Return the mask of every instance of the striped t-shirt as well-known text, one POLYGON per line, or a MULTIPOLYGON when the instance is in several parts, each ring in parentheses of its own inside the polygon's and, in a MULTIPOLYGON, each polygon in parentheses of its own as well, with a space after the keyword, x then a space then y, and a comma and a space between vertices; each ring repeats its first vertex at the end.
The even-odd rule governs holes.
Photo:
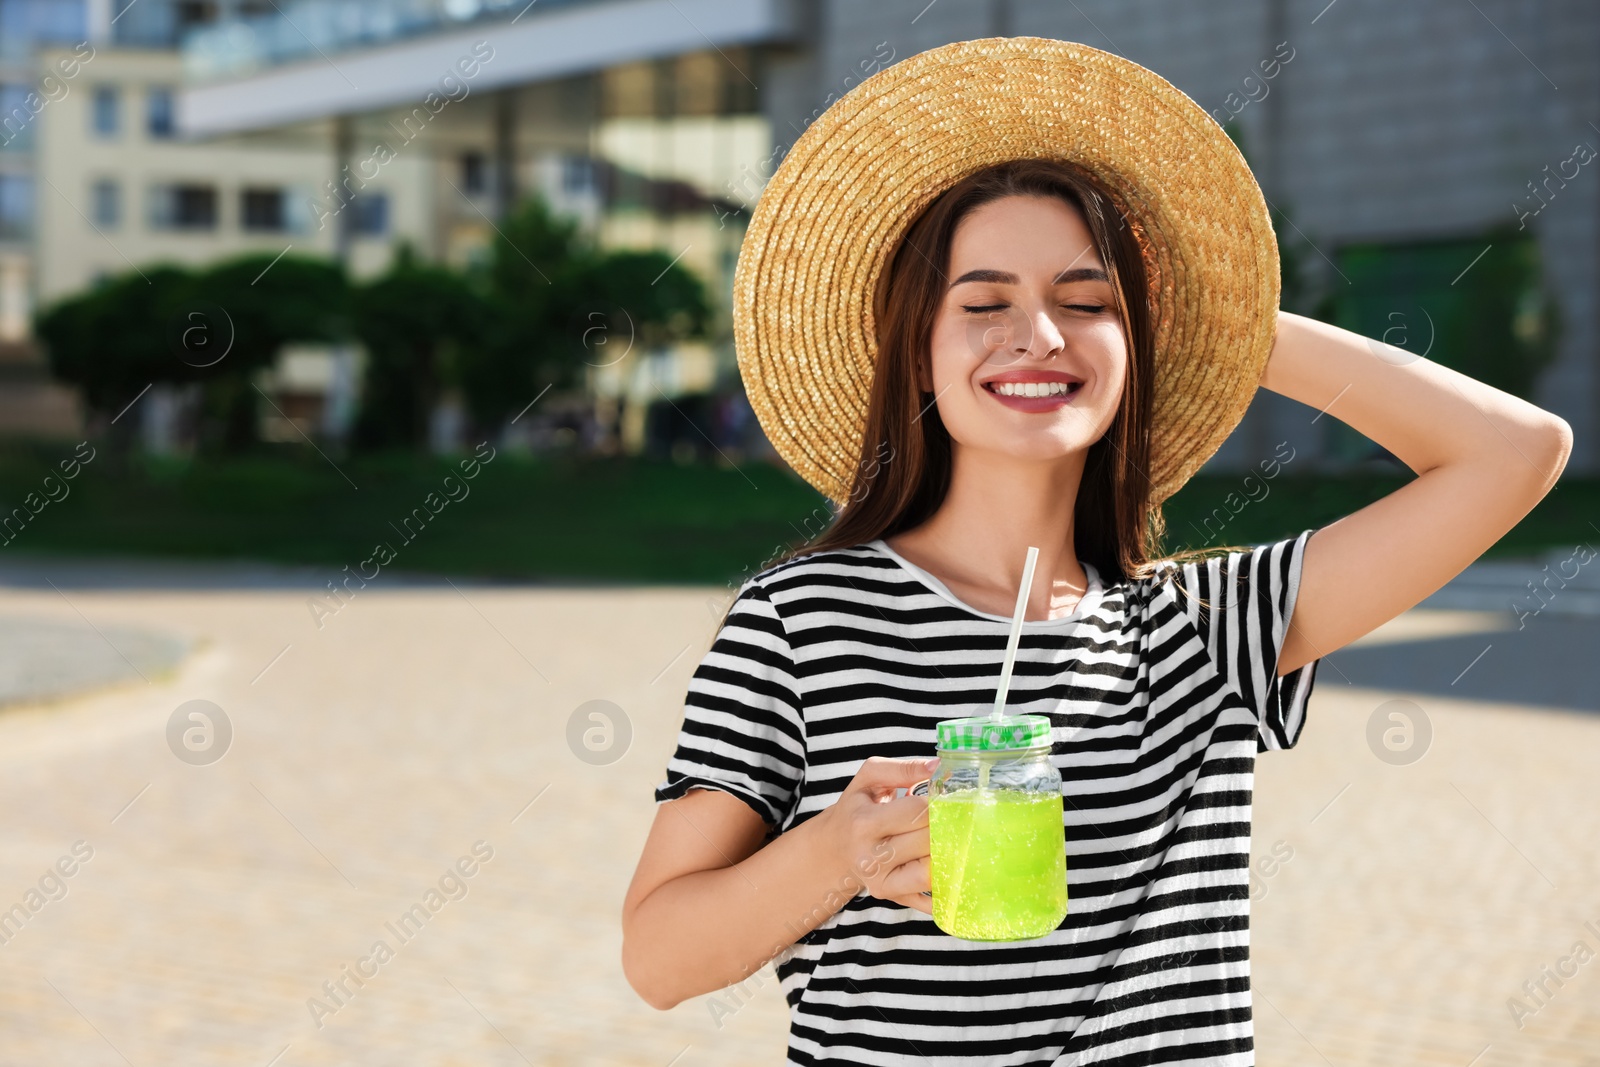
MULTIPOLYGON (((788 1063, 992 1065, 1254 1064, 1249 950, 1251 807, 1256 752, 1293 747, 1302 729, 1317 662, 1276 677, 1311 529, 1297 537, 1180 565, 1169 561, 1150 579, 1109 583, 1087 562, 1088 590, 1069 617, 1024 622, 1006 711, 1050 716, 1053 759, 1062 776, 1070 910, 1054 933, 1028 942, 972 942, 945 934, 926 913, 860 892, 775 964, 791 1012, 788 1063)), ((966 606, 938 580, 878 540, 851 548, 815 552, 777 564, 745 582, 688 687, 684 721, 656 801, 675 799, 697 786, 721 789, 743 800, 781 833, 832 805, 868 756, 931 757, 937 721, 991 709, 1011 620, 966 606)))

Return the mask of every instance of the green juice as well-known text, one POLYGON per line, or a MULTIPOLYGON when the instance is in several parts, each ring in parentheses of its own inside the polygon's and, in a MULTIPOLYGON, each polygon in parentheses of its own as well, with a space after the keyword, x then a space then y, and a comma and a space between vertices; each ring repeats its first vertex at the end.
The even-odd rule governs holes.
POLYGON ((957 937, 977 941, 1023 940, 1041 937, 1057 928, 1067 913, 1068 904, 1062 804, 1059 796, 1021 793, 1009 790, 969 790, 938 795, 929 801, 933 918, 940 929, 957 937))

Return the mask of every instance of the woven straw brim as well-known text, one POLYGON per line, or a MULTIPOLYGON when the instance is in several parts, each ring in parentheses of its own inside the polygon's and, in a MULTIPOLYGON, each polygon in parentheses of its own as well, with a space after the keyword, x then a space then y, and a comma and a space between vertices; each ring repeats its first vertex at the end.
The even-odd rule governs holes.
POLYGON ((1141 65, 1082 44, 1031 36, 963 41, 917 54, 866 79, 827 109, 797 140, 764 188, 741 247, 733 285, 733 320, 739 369, 752 407, 774 448, 800 475, 837 504, 845 503, 859 461, 877 346, 872 302, 880 274, 910 224, 938 194, 976 169, 1014 158, 1051 158, 1072 161, 1096 174, 1138 222, 1150 284, 1156 362, 1150 475, 1155 503, 1166 499, 1209 459, 1243 418, 1270 355, 1279 297, 1278 253, 1266 203, 1240 152, 1216 122, 1183 92, 1141 65))

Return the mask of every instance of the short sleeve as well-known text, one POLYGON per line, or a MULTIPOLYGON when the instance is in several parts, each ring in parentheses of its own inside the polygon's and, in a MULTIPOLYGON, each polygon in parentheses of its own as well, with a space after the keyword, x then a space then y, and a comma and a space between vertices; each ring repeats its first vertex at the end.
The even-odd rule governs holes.
POLYGON ((676 751, 667 763, 666 778, 655 790, 656 802, 679 798, 696 786, 720 789, 742 799, 770 825, 781 828, 797 796, 805 768, 804 735, 793 654, 783 622, 767 591, 753 578, 740 589, 712 645, 690 679, 676 751))
POLYGON ((1300 582, 1306 545, 1313 531, 1309 529, 1294 537, 1184 564, 1185 582, 1193 596, 1183 598, 1192 620, 1223 677, 1255 712, 1260 726, 1257 751, 1293 748, 1301 734, 1319 660, 1314 660, 1280 678, 1276 669, 1292 615, 1300 582))

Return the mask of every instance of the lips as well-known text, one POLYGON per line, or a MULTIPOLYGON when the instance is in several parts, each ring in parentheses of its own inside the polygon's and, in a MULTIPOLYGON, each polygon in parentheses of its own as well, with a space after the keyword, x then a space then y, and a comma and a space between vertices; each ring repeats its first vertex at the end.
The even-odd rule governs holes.
POLYGON ((1003 404, 1017 410, 1032 412, 1053 410, 1071 402, 1081 390, 1083 383, 1081 378, 1063 372, 1042 370, 1014 370, 995 375, 980 382, 986 392, 1003 404))
POLYGON ((1082 378, 1062 372, 1050 370, 1011 370, 982 379, 982 384, 986 387, 992 383, 1013 382, 1057 382, 1082 383, 1082 378))
POLYGON ((1039 392, 1058 393, 1062 384, 1074 389, 1082 384, 1082 378, 1059 371, 1035 370, 1011 370, 986 378, 980 383, 987 391, 998 394, 1001 387, 1008 387, 1005 391, 1011 393, 1021 393, 1029 387, 1045 387, 1039 392))

